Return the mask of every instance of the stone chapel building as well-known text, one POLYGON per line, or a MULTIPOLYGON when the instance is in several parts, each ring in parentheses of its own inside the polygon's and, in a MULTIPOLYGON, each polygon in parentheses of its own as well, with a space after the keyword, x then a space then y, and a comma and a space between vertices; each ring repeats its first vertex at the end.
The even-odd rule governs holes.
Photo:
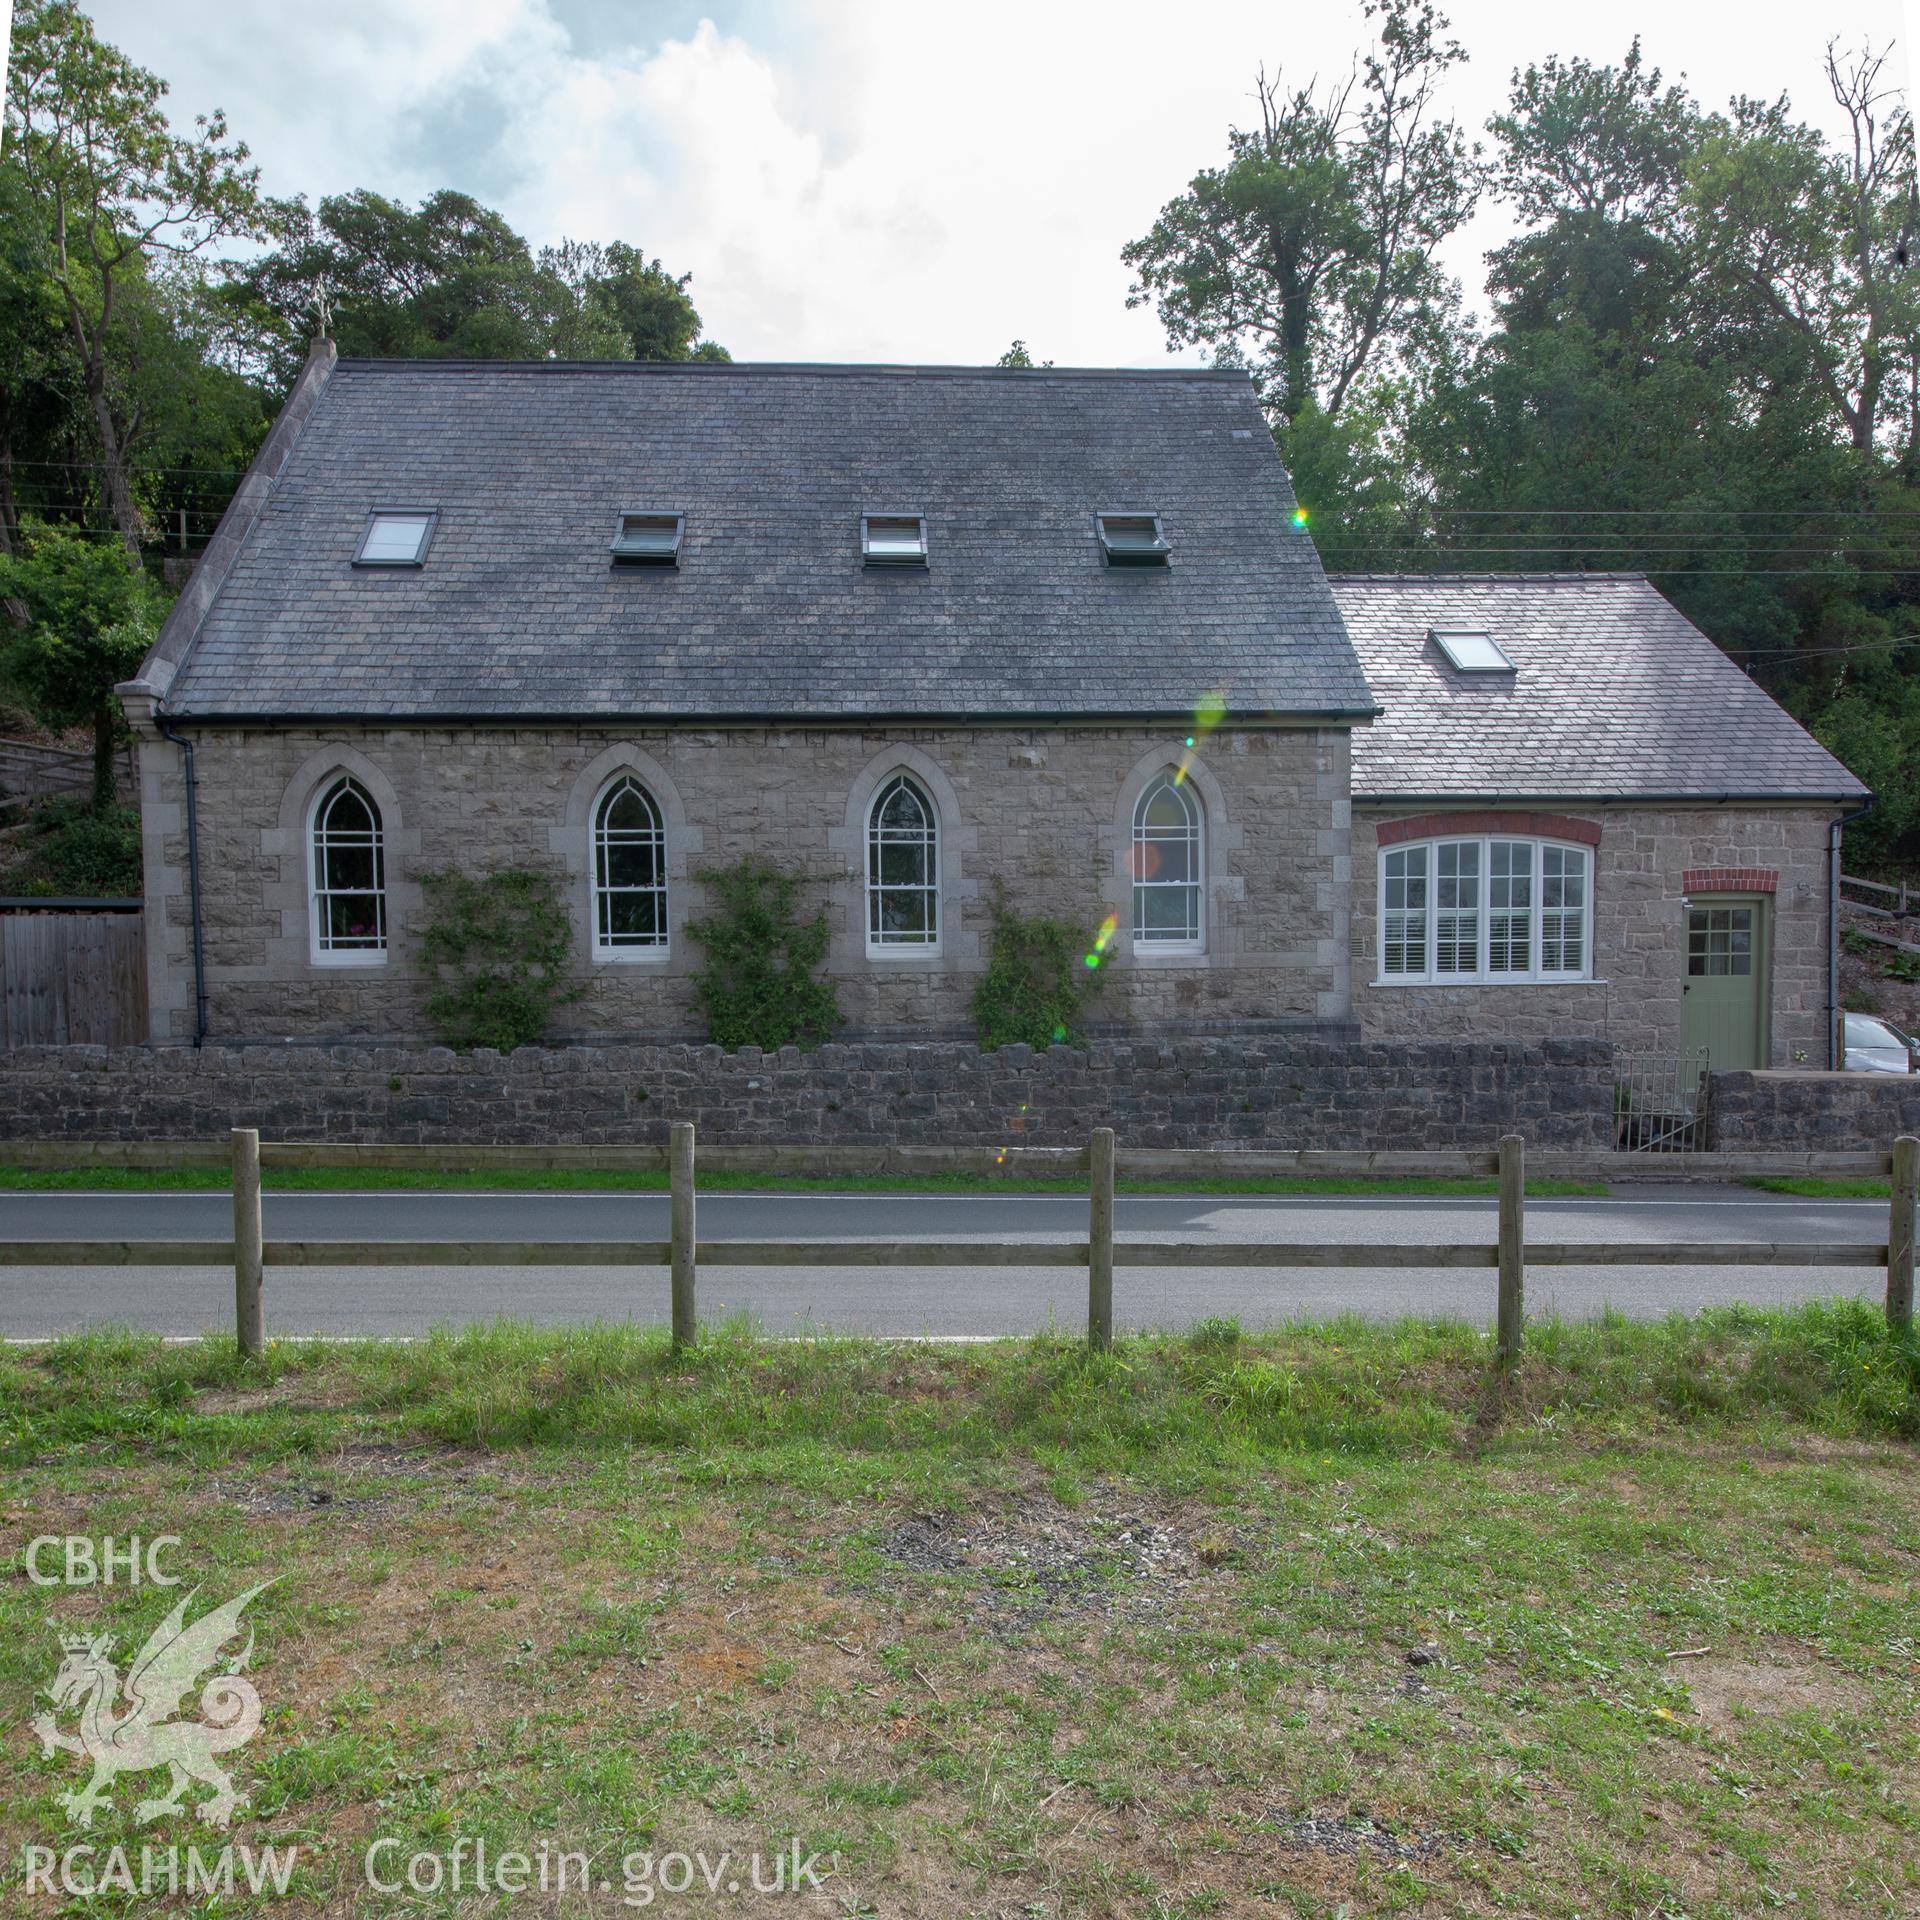
POLYGON ((423 1039, 419 874, 441 866, 537 865, 561 878, 577 922, 578 998, 559 1038, 693 1038, 701 871, 753 853, 811 878, 832 917, 831 969, 853 1034, 911 1039, 965 1035, 996 883, 1015 905, 1105 929, 1112 970, 1095 1025, 1144 1033, 1299 1030, 1335 1037, 1610 1037, 1627 1045, 1711 1045, 1716 1066, 1828 1060, 1836 823, 1866 797, 1858 782, 1640 578, 1327 578, 1243 372, 343 361, 322 341, 138 677, 120 690, 140 748, 153 1043, 423 1039))

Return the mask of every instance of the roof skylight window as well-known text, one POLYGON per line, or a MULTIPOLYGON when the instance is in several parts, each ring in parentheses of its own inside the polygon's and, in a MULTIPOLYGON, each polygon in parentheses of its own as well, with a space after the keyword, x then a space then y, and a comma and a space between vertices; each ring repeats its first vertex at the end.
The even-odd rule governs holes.
POLYGON ((434 510, 413 509, 409 510, 374 510, 370 514, 353 564, 360 566, 417 567, 422 564, 437 516, 434 510))
POLYGON ((865 564, 871 567, 926 567, 928 563, 926 524, 923 516, 916 514, 868 514, 862 516, 862 551, 865 564))
POLYGON ((1095 515, 1097 531, 1108 566, 1164 567, 1169 564, 1170 546, 1164 535, 1159 514, 1140 512, 1103 512, 1095 515))
POLYGON ((1514 664, 1487 632, 1476 630, 1432 628, 1429 635, 1457 671, 1474 674, 1511 673, 1516 670, 1514 664))
POLYGON ((663 512, 636 512, 622 515, 611 547, 612 564, 617 567, 676 567, 684 528, 684 515, 663 512))

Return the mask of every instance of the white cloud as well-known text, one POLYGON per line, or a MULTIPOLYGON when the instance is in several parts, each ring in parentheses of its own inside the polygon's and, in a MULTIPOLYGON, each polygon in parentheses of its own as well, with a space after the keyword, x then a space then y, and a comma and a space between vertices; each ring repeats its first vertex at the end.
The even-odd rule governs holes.
MULTIPOLYGON (((962 9, 808 0, 713 11, 634 6, 629 46, 601 34, 588 58, 544 0, 335 0, 315 11, 252 0, 95 0, 100 30, 172 82, 183 114, 223 103, 277 192, 317 195, 362 185, 409 198, 452 184, 500 207, 531 239, 626 238, 694 276, 694 293, 711 333, 744 357, 981 361, 1017 335, 1061 363, 1160 363, 1164 343, 1151 313, 1127 311, 1119 250, 1196 169, 1219 158, 1228 122, 1247 113, 1254 67, 1281 64, 1290 79, 1343 71, 1364 28, 1354 3, 1305 15, 1258 0, 1085 4, 980 0, 962 9)), ((1809 118, 1826 112, 1817 64, 1827 33, 1890 40, 1901 24, 1897 0, 1865 0, 1842 22, 1778 0, 1705 0, 1646 20, 1647 55, 1710 99, 1788 89, 1809 118)), ((1553 50, 1617 60, 1634 29, 1616 17, 1566 20, 1512 0, 1454 0, 1455 29, 1476 57, 1455 88, 1460 111, 1476 126, 1500 102, 1510 69, 1553 50)), ((1499 227, 1485 223, 1451 257, 1467 273, 1499 227)))

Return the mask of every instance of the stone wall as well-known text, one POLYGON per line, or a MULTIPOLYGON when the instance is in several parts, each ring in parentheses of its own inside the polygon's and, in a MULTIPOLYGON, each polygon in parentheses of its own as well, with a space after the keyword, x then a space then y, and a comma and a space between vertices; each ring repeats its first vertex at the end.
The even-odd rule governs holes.
POLYGON ((1730 1150, 1791 1146, 1818 1151, 1887 1151, 1898 1134, 1920 1135, 1920 1076, 1792 1071, 1715 1074, 1712 1087, 1712 1138, 1714 1147, 1730 1150))
POLYGON ((1772 874, 1770 1059, 1773 1065, 1826 1066, 1827 848, 1831 807, 1581 807, 1576 816, 1601 830, 1594 853, 1593 979, 1581 982, 1468 986, 1378 984, 1378 832, 1386 822, 1427 808, 1388 808, 1356 802, 1352 833, 1354 1010, 1364 1037, 1371 1040, 1493 1035, 1529 1043, 1579 1035, 1605 1038, 1621 1049, 1677 1049, 1685 958, 1683 876, 1689 868, 1759 869, 1772 874))
POLYGON ((694 1119, 707 1143, 1083 1145, 1092 1126, 1108 1124, 1132 1147, 1485 1148, 1515 1128, 1540 1147, 1604 1147, 1612 1114, 1612 1055, 1596 1042, 1521 1045, 1346 1045, 1275 1035, 1242 1041, 1097 1043, 1084 1050, 1010 1048, 984 1055, 970 1045, 832 1045, 810 1054, 722 1053, 712 1046, 614 1046, 457 1055, 442 1048, 356 1047, 28 1048, 10 1054, 0 1084, 0 1139, 207 1139, 236 1125, 257 1126, 268 1138, 409 1143, 663 1142, 670 1120, 694 1119))
MULTIPOLYGON (((990 887, 1003 882, 1014 905, 1096 929, 1109 912, 1119 920, 1112 983, 1091 1018, 1163 1032, 1238 1024, 1311 1027, 1348 1023, 1348 736, 1343 728, 1236 727, 1210 734, 1191 769, 1205 810, 1206 953, 1131 953, 1131 815, 1143 786, 1184 753, 1177 729, 1131 727, 628 729, 485 727, 195 729, 209 1036, 218 1040, 427 1039, 417 947, 422 869, 530 864, 555 874, 576 912, 579 1000, 564 1011, 558 1039, 679 1040, 702 1033, 691 989, 700 954, 683 927, 707 905, 697 874, 752 854, 815 878, 834 932, 829 967, 853 1032, 920 1039, 971 1035, 970 994, 983 965, 990 887), (309 947, 308 823, 315 798, 344 770, 366 785, 383 811, 393 948, 380 965, 316 964, 309 947), (597 963, 590 957, 590 819, 597 796, 624 769, 646 784, 663 810, 671 948, 597 963), (940 810, 943 935, 938 954, 868 955, 863 918, 866 808, 882 782, 900 769, 920 780, 940 810)), ((161 1045, 193 1038, 193 969, 181 750, 145 724, 137 727, 146 840, 151 1037, 161 1045)))

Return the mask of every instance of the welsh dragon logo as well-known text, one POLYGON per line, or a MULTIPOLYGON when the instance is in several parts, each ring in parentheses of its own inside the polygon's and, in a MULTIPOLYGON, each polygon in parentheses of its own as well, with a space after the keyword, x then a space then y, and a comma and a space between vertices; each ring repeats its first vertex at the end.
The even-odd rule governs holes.
POLYGON ((180 1601, 143 1645, 124 1678, 125 1710, 115 1713, 124 1684, 110 1657, 112 1635, 62 1635, 63 1660, 47 1695, 57 1710, 79 1707, 78 1735, 59 1732, 54 1713, 37 1714, 31 1724, 47 1755, 66 1750, 91 1762, 94 1772, 85 1787, 61 1794, 61 1804, 79 1827, 91 1827, 95 1809, 110 1797, 115 1776, 167 1767, 171 1779, 166 1794, 138 1802, 135 1817, 142 1825, 182 1810, 182 1796, 193 1781, 215 1790, 196 1810, 201 1821, 224 1829, 247 1800, 214 1757, 244 1745, 260 1727, 263 1712, 256 1688, 243 1675, 253 1652, 253 1636, 200 1690, 200 1720, 177 1718, 185 1694, 216 1664, 221 1648, 238 1635, 242 1611, 271 1581, 261 1583, 188 1625, 184 1616, 198 1589, 180 1601))

